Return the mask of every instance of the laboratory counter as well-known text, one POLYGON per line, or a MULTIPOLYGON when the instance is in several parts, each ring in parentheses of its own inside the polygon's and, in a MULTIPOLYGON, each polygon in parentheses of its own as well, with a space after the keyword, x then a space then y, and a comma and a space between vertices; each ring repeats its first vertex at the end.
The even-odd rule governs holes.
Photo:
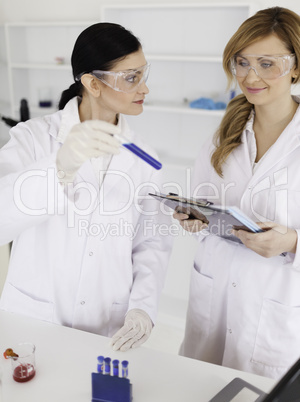
POLYGON ((114 359, 129 360, 128 377, 132 385, 133 397, 133 402, 207 402, 235 377, 240 377, 267 393, 274 384, 274 380, 210 364, 196 360, 157 351, 143 346, 126 352, 113 352, 109 346, 109 338, 29 318, 0 310, 0 371, 2 365, 2 402, 20 401, 25 402, 58 402, 62 401, 83 402, 91 402, 91 372, 97 372, 97 356, 102 355, 114 359), (36 348, 36 375, 32 380, 22 383, 15 382, 12 377, 11 359, 4 359, 3 352, 14 344, 28 342, 35 344, 36 348))

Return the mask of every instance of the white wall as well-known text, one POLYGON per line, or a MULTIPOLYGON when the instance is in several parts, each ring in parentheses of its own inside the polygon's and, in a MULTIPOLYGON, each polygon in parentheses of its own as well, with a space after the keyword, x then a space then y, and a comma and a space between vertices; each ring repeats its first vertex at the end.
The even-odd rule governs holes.
MULTIPOLYGON (((77 0, 53 0, 49 1, 37 0, 0 0, 0 22, 23 21, 47 21, 52 20, 63 21, 82 20, 93 21, 97 19, 99 14, 100 5, 123 4, 140 4, 144 3, 146 4, 153 3, 149 0, 118 0, 112 1, 106 0, 87 0, 81 1, 77 0)), ((279 0, 275 2, 272 0, 258 0, 253 2, 257 4, 257 8, 263 8, 272 7, 276 5, 289 8, 300 14, 300 4, 299 0, 279 0)), ((204 1, 198 0, 188 0, 187 3, 218 3, 220 4, 228 2, 224 0, 209 0, 204 1)), ((158 0, 153 2, 161 4, 166 3, 185 3, 181 0, 158 0)), ((238 3, 241 1, 234 0, 230 3, 238 3)))

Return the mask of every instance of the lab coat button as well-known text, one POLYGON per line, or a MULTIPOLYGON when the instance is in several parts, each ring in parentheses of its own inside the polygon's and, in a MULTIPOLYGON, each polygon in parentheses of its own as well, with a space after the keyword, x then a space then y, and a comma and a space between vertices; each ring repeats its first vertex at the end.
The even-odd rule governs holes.
POLYGON ((232 334, 232 330, 230 329, 228 329, 228 331, 231 335, 232 334))
POLYGON ((81 301, 80 304, 83 305, 85 304, 85 301, 81 301))
POLYGON ((233 282, 232 285, 234 287, 236 287, 236 283, 233 282))
POLYGON ((90 251, 89 256, 93 256, 93 252, 91 252, 90 251))

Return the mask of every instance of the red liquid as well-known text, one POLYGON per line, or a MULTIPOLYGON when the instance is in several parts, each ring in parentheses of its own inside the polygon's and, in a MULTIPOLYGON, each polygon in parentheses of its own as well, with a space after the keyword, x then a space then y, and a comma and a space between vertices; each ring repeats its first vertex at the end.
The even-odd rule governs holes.
POLYGON ((14 369, 13 375, 13 379, 18 382, 25 382, 31 380, 35 375, 35 370, 32 364, 23 364, 18 366, 14 369))

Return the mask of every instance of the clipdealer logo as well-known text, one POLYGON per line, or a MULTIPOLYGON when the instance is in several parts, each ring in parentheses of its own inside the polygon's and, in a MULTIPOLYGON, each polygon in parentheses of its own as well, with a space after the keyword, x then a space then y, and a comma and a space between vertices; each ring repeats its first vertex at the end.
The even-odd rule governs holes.
MULTIPOLYGON (((121 215, 134 208, 136 213, 145 216, 157 216, 160 212, 166 215, 171 215, 172 211, 163 204, 158 203, 147 193, 160 192, 161 190, 156 183, 148 182, 144 182, 136 184, 128 174, 118 171, 110 171, 106 172, 105 179, 100 189, 95 187, 94 184, 83 181, 73 184, 74 183, 61 184, 56 175, 56 169, 52 167, 46 170, 42 169, 31 170, 23 173, 17 178, 14 184, 13 200, 18 211, 22 214, 35 217, 62 215, 66 215, 68 227, 75 227, 76 223, 80 217, 88 217, 96 210, 102 216, 108 216, 121 215), (113 182, 117 189, 114 197, 107 198, 106 195, 111 189, 113 182), (110 175, 110 181, 108 186, 107 179, 110 175), (124 199, 118 200, 119 197, 124 199), (147 200, 151 200, 150 204, 147 200)), ((168 182, 170 183, 164 183, 163 188, 170 188, 170 191, 176 191, 182 194, 182 189, 178 183, 168 182)))
MULTIPOLYGON (((152 219, 145 219, 142 223, 134 224, 122 218, 118 222, 106 223, 92 223, 86 219, 79 219, 78 224, 78 232, 79 236, 88 236, 97 237, 100 241, 105 239, 108 237, 127 237, 130 241, 134 240, 138 236, 142 237, 167 236, 177 236, 182 233, 182 229, 178 224, 169 222, 156 222, 152 219)), ((188 232, 183 232, 183 234, 193 235, 188 232)))
MULTIPOLYGON (((172 215, 172 211, 162 203, 153 202, 149 210, 144 209, 145 199, 151 199, 147 192, 174 192, 181 196, 187 195, 197 199, 201 193, 201 198, 205 198, 222 205, 228 205, 228 191, 234 191, 236 183, 222 183, 218 186, 212 183, 200 183, 191 193, 191 169, 186 169, 186 188, 175 182, 168 182, 163 184, 161 189, 154 183, 140 183, 137 187, 130 176, 123 172, 117 171, 106 171, 106 177, 99 191, 93 184, 84 181, 73 184, 62 185, 56 176, 56 171, 53 166, 46 170, 42 169, 32 170, 22 173, 15 182, 13 198, 18 211, 23 214, 38 217, 48 215, 66 215, 68 227, 75 227, 81 217, 88 217, 98 208, 99 214, 106 216, 120 215, 133 208, 140 214, 147 216, 154 216, 160 213, 167 215, 172 215), (115 204, 115 210, 108 204, 106 198, 106 182, 109 175, 117 177, 109 178, 117 184, 123 181, 122 188, 127 197, 126 202, 115 204)), ((288 220, 288 194, 287 190, 288 178, 287 168, 283 168, 264 178, 250 189, 250 193, 246 196, 251 212, 257 221, 263 222, 268 221, 273 221, 287 226, 288 220)), ((104 233, 108 229, 92 227, 89 231, 91 235, 98 232, 104 233)), ((83 219, 80 227, 82 231, 86 230, 86 224, 83 219)))

